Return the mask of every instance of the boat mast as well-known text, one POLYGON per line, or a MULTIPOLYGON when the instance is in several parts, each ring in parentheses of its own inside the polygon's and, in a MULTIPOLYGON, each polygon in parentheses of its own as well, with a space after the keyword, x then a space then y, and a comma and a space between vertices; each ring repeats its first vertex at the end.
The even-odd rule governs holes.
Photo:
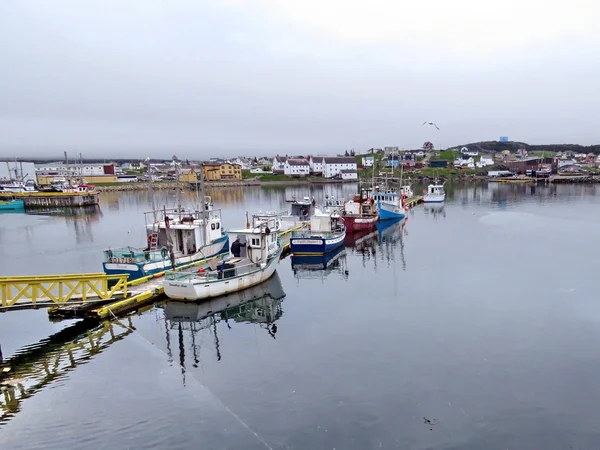
POLYGON ((69 165, 67 153, 68 152, 64 151, 65 160, 65 164, 67 172, 67 176, 69 183, 69 187, 73 186, 72 185, 71 180, 71 172, 69 169, 69 165))
POLYGON ((147 165, 148 187, 148 191, 151 201, 152 205, 153 217, 153 224, 156 224, 157 220, 157 215, 154 194, 153 196, 152 177, 152 172, 150 163, 150 159, 149 157, 145 159, 145 161, 147 165))
POLYGON ((203 245, 208 245, 207 232, 206 234, 207 227, 207 223, 206 208, 204 192, 204 165, 202 162, 201 166, 200 181, 200 190, 199 194, 200 206, 202 222, 202 229, 203 245))

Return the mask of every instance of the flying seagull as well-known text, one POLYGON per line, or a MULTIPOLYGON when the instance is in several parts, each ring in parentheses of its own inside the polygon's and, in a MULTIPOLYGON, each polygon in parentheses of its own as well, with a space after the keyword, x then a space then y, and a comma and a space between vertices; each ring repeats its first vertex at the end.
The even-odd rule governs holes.
POLYGON ((435 123, 431 122, 423 122, 422 126, 423 125, 427 124, 435 126, 436 129, 439 130, 439 128, 435 123))

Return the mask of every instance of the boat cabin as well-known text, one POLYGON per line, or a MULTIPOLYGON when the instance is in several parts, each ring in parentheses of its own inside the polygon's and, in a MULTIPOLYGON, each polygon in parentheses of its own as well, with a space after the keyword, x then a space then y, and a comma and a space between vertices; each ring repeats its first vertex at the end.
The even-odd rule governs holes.
POLYGON ((365 189, 360 192, 362 193, 354 196, 353 200, 345 203, 344 210, 344 215, 371 216, 377 215, 377 208, 372 197, 372 191, 369 189, 365 189))
POLYGON ((230 249, 238 237, 241 245, 239 258, 246 258, 255 263, 266 262, 268 258, 279 250, 278 237, 278 233, 281 227, 280 220, 276 215, 261 214, 259 215, 253 215, 251 226, 243 229, 228 230, 230 249))
POLYGON ((373 193, 373 199, 376 201, 393 204, 397 204, 398 200, 398 195, 397 193, 390 190, 385 190, 387 191, 377 191, 373 193))
POLYGON ((429 184, 427 194, 432 195, 443 195, 444 193, 444 189, 443 185, 435 184, 429 184))
POLYGON ((310 231, 310 235, 313 236, 321 234, 329 234, 343 231, 344 224, 340 222, 338 216, 326 214, 319 214, 321 215, 316 215, 311 218, 310 231))

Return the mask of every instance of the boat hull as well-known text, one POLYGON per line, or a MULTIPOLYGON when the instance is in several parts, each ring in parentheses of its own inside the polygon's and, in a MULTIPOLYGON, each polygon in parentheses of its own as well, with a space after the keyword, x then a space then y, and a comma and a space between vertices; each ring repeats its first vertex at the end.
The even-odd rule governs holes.
POLYGON ((346 227, 346 232, 352 232, 365 230, 369 230, 374 228, 378 219, 378 215, 368 217, 360 216, 353 216, 347 215, 343 217, 344 223, 346 227))
POLYGON ((402 207, 383 202, 378 202, 379 216, 379 220, 390 220, 401 219, 405 217, 406 215, 405 211, 402 207))
POLYGON ((192 279, 183 281, 171 280, 165 280, 163 284, 165 295, 174 300, 185 301, 198 301, 221 296, 244 290, 257 285, 269 279, 275 273, 281 254, 281 249, 269 262, 266 266, 253 272, 230 278, 225 278, 219 281, 207 283, 206 281, 192 279))
POLYGON ((440 203, 445 201, 445 194, 425 194, 424 199, 423 198, 424 203, 440 203))
POLYGON ((24 211, 24 200, 20 200, 16 199, 18 200, 14 200, 6 202, 0 202, 0 211, 24 211))
POLYGON ((334 236, 327 238, 318 236, 294 237, 290 240, 290 249, 293 255, 322 255, 334 250, 343 245, 346 232, 345 230, 334 236))
MULTIPOLYGON (((129 274, 128 282, 134 280, 168 270, 172 269, 171 262, 168 256, 165 259, 150 261, 146 263, 123 263, 103 262, 104 273, 108 275, 115 274, 129 274)), ((191 255, 180 257, 175 259, 175 266, 178 267, 215 256, 229 249, 228 240, 228 235, 226 234, 211 244, 200 249, 202 250, 191 255)))

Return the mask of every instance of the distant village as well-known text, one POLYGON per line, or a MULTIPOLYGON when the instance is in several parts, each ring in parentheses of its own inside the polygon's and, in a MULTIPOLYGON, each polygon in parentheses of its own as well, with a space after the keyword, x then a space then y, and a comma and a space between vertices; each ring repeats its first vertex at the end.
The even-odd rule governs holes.
POLYGON ((318 155, 277 155, 273 158, 263 157, 238 157, 230 159, 212 158, 207 161, 180 160, 175 157, 168 161, 147 159, 142 161, 90 163, 83 160, 75 161, 64 160, 55 162, 37 163, 15 159, 0 161, 0 181, 19 180, 24 182, 31 181, 40 185, 48 185, 55 181, 70 178, 82 179, 91 184, 110 184, 146 181, 151 177, 155 181, 171 181, 196 182, 202 172, 206 182, 227 181, 240 181, 244 179, 283 180, 289 178, 320 177, 326 179, 345 181, 356 181, 368 171, 403 168, 409 173, 418 173, 422 168, 452 169, 477 172, 483 175, 497 176, 504 174, 528 174, 534 171, 541 173, 585 173, 600 167, 600 156, 593 153, 577 153, 569 151, 530 155, 526 149, 511 151, 494 152, 473 146, 436 152, 430 142, 426 142, 421 150, 402 150, 397 147, 371 148, 359 155, 352 150, 336 156, 318 155))

